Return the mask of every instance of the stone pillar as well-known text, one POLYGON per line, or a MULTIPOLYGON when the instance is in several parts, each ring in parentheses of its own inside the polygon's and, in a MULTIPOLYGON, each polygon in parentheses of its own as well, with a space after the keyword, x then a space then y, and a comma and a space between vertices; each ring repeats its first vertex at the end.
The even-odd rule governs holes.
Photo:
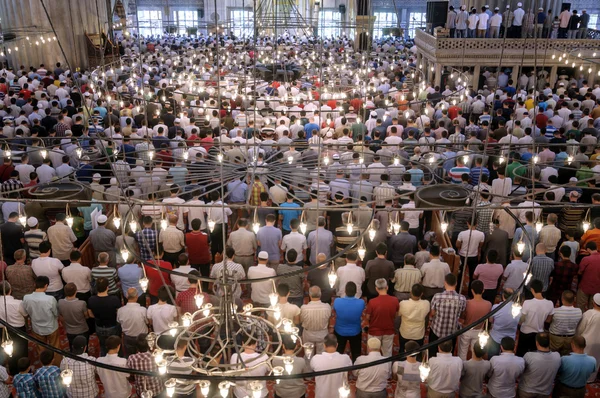
POLYGON ((512 70, 512 71, 511 80, 512 78, 514 85, 515 83, 515 87, 518 87, 518 81, 520 68, 519 65, 515 65, 512 70))
POLYGON ((376 18, 375 16, 358 15, 356 18, 356 30, 354 44, 355 50, 365 50, 368 48, 371 41, 373 37, 373 33, 374 23, 376 18))
POLYGON ((595 65, 590 65, 591 70, 592 71, 588 73, 588 79, 587 77, 589 87, 593 87, 595 81, 595 77, 597 77, 597 66, 595 65))
MULTIPOLYGON (((441 85, 442 69, 443 69, 441 63, 438 62, 437 64, 436 62, 435 69, 434 86, 439 86, 441 85)), ((442 91, 444 90, 442 89, 441 89, 442 91)))
POLYGON ((479 65, 475 65, 474 68, 472 86, 473 84, 473 88, 476 92, 479 88, 479 83, 480 71, 480 67, 479 65))

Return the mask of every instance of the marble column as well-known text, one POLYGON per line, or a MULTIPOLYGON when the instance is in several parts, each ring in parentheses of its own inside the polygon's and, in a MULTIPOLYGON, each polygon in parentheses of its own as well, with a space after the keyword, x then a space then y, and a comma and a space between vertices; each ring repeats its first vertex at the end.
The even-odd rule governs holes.
MULTIPOLYGON (((440 86, 441 84, 442 70, 442 66, 438 61, 435 66, 434 86, 440 86)), ((441 87, 441 91, 443 91, 443 90, 441 87)))
POLYGON ((11 49, 10 55, 6 50, 7 61, 14 67, 24 66, 54 65, 57 61, 65 65, 70 64, 72 68, 88 66, 86 41, 85 33, 94 34, 101 31, 108 32, 108 8, 113 9, 114 0, 109 0, 111 5, 107 6, 106 0, 63 0, 59 1, 40 0, 1 0, 0 5, 0 17, 2 21, 4 34, 11 33, 16 34, 16 39, 5 42, 3 46, 7 49, 11 49), (68 57, 64 58, 59 46, 59 41, 68 57), (55 35, 51 27, 50 20, 56 30, 57 41, 53 39, 55 35), (46 6, 49 16, 47 16, 42 5, 42 1, 46 6), (13 50, 18 47, 18 51, 13 50))
POLYGON ((551 69, 549 77, 549 81, 550 87, 555 87, 555 86, 557 79, 557 73, 558 67, 559 66, 555 65, 551 67, 551 69))
POLYGON ((479 88, 479 84, 480 70, 480 66, 475 64, 474 69, 472 81, 473 88, 476 92, 479 88))

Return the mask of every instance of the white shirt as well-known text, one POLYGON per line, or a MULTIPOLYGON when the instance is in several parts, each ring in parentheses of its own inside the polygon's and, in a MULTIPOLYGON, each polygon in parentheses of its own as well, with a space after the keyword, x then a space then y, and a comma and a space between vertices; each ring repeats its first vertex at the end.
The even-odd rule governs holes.
MULTIPOLYGON (((170 278, 177 292, 187 291, 190 285, 187 277, 179 276, 180 275, 171 274, 170 278)), ((187 265, 185 266, 181 266, 173 270, 174 271, 187 274, 193 270, 192 266, 187 265)))
POLYGON ((478 254, 478 249, 480 244, 484 242, 485 238, 485 234, 478 230, 466 230, 460 232, 456 240, 462 242, 461 248, 459 251, 459 255, 465 257, 476 257, 478 254))
POLYGON ((549 315, 554 314, 554 304, 549 300, 543 299, 541 300, 534 298, 529 300, 525 300, 522 307, 522 316, 524 317, 524 321, 522 322, 520 330, 524 333, 538 333, 544 331, 544 323, 549 315))
POLYGON ((479 19, 479 24, 477 28, 479 30, 483 30, 487 29, 488 19, 489 21, 489 15, 484 12, 483 12, 478 15, 479 19))
MULTIPOLYGON (((322 354, 318 354, 313 357, 310 363, 311 367, 315 371, 320 371, 352 366, 352 362, 349 356, 345 354, 323 352, 322 354)), ((332 396, 336 396, 339 389, 342 385, 345 378, 343 373, 334 373, 323 376, 317 376, 315 379, 315 398, 331 398, 332 396)))
POLYGON ((162 203, 168 205, 163 207, 163 212, 166 214, 176 214, 178 217, 177 228, 181 230, 185 230, 184 218, 183 214, 189 212, 185 206, 170 206, 167 204, 173 204, 180 205, 185 203, 185 200, 178 197, 171 197, 169 198, 163 199, 162 203))
POLYGON ((122 331, 126 336, 135 337, 142 333, 148 333, 147 320, 147 309, 136 302, 132 303, 128 302, 126 305, 118 309, 117 314, 117 320, 121 325, 122 331))
MULTIPOLYGON (((258 366, 260 363, 264 363, 267 359, 266 355, 259 353, 247 353, 243 352, 239 355, 236 353, 232 354, 230 362, 232 364, 240 364, 241 367, 242 360, 246 368, 251 368, 257 366, 253 369, 247 370, 243 373, 243 376, 265 376, 269 371, 269 367, 265 364, 258 366)), ((237 381, 234 390, 234 394, 236 398, 245 398, 253 393, 247 389, 247 381, 237 381)), ((263 387, 261 391, 261 397, 266 397, 268 393, 266 382, 262 380, 263 387)))
POLYGON ((430 262, 424 263, 421 268, 421 272, 423 276, 422 282, 423 286, 434 288, 443 288, 444 284, 445 276, 451 272, 448 264, 444 262, 439 260, 439 258, 433 258, 430 262))
POLYGON ((438 352, 437 356, 429 359, 430 367, 430 373, 427 381, 430 389, 442 394, 452 394, 459 389, 460 379, 463 367, 463 361, 458 357, 452 356, 452 353, 444 353, 438 352))
POLYGON ((327 333, 332 310, 329 304, 321 302, 320 300, 316 301, 311 301, 301 307, 300 318, 304 331, 323 331, 327 333))
POLYGON ((355 297, 359 298, 362 297, 362 284, 365 280, 365 272, 363 268, 358 266, 354 263, 347 263, 346 265, 338 268, 336 272, 338 281, 337 294, 338 297, 346 297, 345 292, 345 287, 348 282, 354 282, 357 288, 357 292, 355 297))
POLYGON ((525 14, 525 11, 521 8, 517 8, 513 13, 514 18, 512 24, 514 26, 522 26, 523 18, 525 14))
POLYGON ((281 248, 286 254, 289 250, 293 249, 297 252, 298 256, 296 261, 299 262, 304 260, 303 254, 303 250, 307 250, 307 244, 306 237, 302 234, 293 231, 282 238, 281 248))
POLYGON ((154 332, 158 334, 163 332, 169 329, 168 324, 173 321, 177 319, 177 311, 175 306, 168 304, 155 304, 148 307, 147 314, 147 318, 152 321, 154 332))
POLYGON ((71 263, 69 266, 64 268, 62 272, 62 276, 63 280, 67 283, 73 283, 76 285, 78 293, 85 293, 89 292, 91 288, 90 284, 91 280, 91 268, 85 267, 78 263, 71 263))
MULTIPOLYGON (((378 392, 386 390, 391 371, 391 363, 385 363, 376 365, 353 371, 353 375, 357 376, 356 385, 357 390, 364 392, 378 392)), ((372 362, 380 360, 384 358, 379 351, 375 352, 370 352, 366 355, 359 356, 353 365, 358 365, 372 362)))
POLYGON ((63 284, 60 273, 64 266, 61 261, 55 258, 51 257, 40 257, 33 260, 31 266, 36 276, 47 276, 49 279, 49 284, 47 290, 49 292, 55 292, 59 291, 63 288, 63 284))
MULTIPOLYGON (((272 282, 268 280, 266 281, 251 283, 252 291, 251 298, 254 303, 266 304, 270 304, 269 295, 274 292, 272 282)), ((248 279, 254 279, 275 276, 276 272, 275 270, 266 266, 266 264, 258 264, 248 269, 248 279)))
POLYGON ((21 327, 25 326, 25 319, 27 316, 22 304, 22 300, 15 299, 14 297, 6 295, 8 296, 2 296, 3 299, 0 300, 0 319, 7 321, 11 326, 16 327, 21 327), (8 311, 8 317, 7 317, 5 309, 5 304, 8 311))
MULTIPOLYGON (((132 387, 128 380, 129 374, 122 372, 113 371, 97 367, 96 369, 104 387, 104 396, 107 398, 118 398, 129 397, 131 393, 132 387)), ((109 365, 125 368, 127 364, 127 359, 119 357, 118 354, 107 354, 106 356, 98 358, 97 362, 109 365)))
MULTIPOLYGON (((409 228, 413 229, 419 227, 419 223, 420 217, 423 212, 421 211, 405 211, 407 212, 402 212, 403 216, 403 220, 409 222, 409 228)), ((415 209, 415 205, 414 201, 410 201, 410 202, 401 206, 401 208, 406 209, 415 209)))
POLYGON ((523 224, 526 224, 526 214, 529 210, 534 212, 534 222, 539 219, 541 212, 540 204, 536 202, 528 201, 520 203, 517 207, 516 212, 520 222, 523 224))

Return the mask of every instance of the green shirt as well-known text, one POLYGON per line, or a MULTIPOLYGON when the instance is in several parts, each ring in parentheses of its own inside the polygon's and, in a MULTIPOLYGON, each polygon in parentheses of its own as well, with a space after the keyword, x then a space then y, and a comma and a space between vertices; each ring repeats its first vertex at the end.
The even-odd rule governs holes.
POLYGON ((514 161, 512 162, 506 166, 506 176, 509 177, 514 180, 515 176, 515 175, 522 176, 525 174, 526 168, 524 167, 519 167, 522 166, 519 162, 514 161))
POLYGON ((91 214, 96 208, 100 210, 102 210, 102 205, 98 203, 93 203, 93 202, 89 205, 91 206, 83 207, 78 207, 78 210, 82 213, 84 220, 84 225, 83 223, 84 230, 89 231, 93 230, 92 229, 92 225, 91 214))
POLYGON ((82 238, 85 236, 84 223, 84 218, 77 216, 73 218, 73 224, 72 229, 74 233, 74 235, 78 238, 82 238))

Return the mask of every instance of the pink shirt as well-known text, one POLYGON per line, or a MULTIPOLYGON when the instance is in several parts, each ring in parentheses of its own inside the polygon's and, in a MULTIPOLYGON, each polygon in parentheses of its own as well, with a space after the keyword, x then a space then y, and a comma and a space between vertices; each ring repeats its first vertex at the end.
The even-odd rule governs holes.
POLYGON ((500 277, 503 273, 503 266, 500 264, 492 264, 484 263, 486 264, 481 264, 476 267, 474 275, 476 278, 482 281, 484 285, 484 289, 496 289, 498 285, 498 281, 500 277))

